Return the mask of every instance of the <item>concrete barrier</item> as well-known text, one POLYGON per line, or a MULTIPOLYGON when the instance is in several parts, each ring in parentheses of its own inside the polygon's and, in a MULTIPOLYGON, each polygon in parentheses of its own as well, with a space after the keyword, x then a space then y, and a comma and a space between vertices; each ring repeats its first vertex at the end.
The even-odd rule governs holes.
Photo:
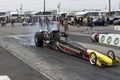
POLYGON ((120 32, 120 26, 114 26, 114 30, 119 30, 120 32))
POLYGON ((116 46, 120 46, 120 34, 99 34, 99 43, 102 43, 116 46))

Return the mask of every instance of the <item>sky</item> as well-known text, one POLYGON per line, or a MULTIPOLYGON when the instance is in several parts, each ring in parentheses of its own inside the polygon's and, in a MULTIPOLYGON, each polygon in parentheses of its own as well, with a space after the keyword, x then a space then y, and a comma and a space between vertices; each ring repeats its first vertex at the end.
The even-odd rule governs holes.
MULTIPOLYGON (((109 6, 108 2, 109 0, 45 0, 45 1, 46 1, 46 10, 50 10, 57 9, 58 3, 62 4, 61 5, 61 11, 66 11, 70 10, 68 11, 76 10, 91 9, 108 9, 108 4, 109 6)), ((0 11, 13 11, 20 10, 20 6, 22 3, 22 7, 23 11, 33 11, 37 12, 39 11, 43 11, 44 2, 44 0, 5 0, 0 0, 1 1, 0 4, 0 11)), ((120 0, 111 0, 111 5, 112 9, 119 9, 120 5, 120 0)))

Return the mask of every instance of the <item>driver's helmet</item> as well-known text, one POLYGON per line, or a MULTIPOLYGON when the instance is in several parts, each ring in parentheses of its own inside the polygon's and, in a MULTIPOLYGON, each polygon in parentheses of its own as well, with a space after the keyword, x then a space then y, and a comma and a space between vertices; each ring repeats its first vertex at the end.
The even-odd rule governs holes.
POLYGON ((97 33, 93 33, 91 38, 93 38, 91 39, 95 41, 99 39, 99 34, 97 33))

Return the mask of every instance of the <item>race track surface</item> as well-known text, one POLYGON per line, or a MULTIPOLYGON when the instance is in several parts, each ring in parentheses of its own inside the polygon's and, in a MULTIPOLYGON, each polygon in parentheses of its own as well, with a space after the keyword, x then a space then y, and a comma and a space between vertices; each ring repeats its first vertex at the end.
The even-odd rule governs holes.
MULTIPOLYGON (((111 67, 105 67, 101 68, 97 66, 94 66, 90 65, 89 61, 87 61, 83 59, 73 56, 60 52, 54 50, 49 48, 46 46, 42 48, 35 47, 33 39, 34 39, 34 34, 31 35, 29 32, 35 28, 32 27, 23 27, 23 30, 22 27, 17 27, 14 29, 6 30, 6 32, 5 33, 5 29, 1 31, 4 33, 1 33, 2 37, 0 37, 0 43, 2 46, 3 47, 9 51, 18 58, 22 61, 47 77, 48 78, 52 80, 120 80, 120 66, 119 64, 115 66, 111 67), (20 34, 22 34, 22 36, 17 36, 20 34), (11 34, 9 37, 9 33, 11 34), (30 29, 31 28, 31 30, 27 30, 30 29)), ((104 46, 119 49, 119 48, 111 46, 95 43, 91 43, 89 39, 90 39, 90 37, 74 35, 72 35, 70 36, 71 40, 79 42, 88 43, 92 45, 93 44, 101 46, 104 46)))
MULTIPOLYGON (((30 58, 32 62, 35 62, 30 64, 32 64, 36 63, 37 64, 33 66, 38 66, 38 68, 45 72, 48 75, 53 79, 58 80, 97 80, 95 79, 100 80, 118 80, 120 79, 119 74, 120 76, 120 65, 118 65, 111 67, 107 67, 101 68, 97 66, 94 66, 90 65, 89 61, 87 61, 83 59, 73 56, 60 52, 54 50, 49 48, 46 46, 42 48, 39 48, 35 47, 35 45, 30 45, 28 44, 30 41, 30 44, 32 43, 31 42, 32 42, 30 38, 26 38, 26 42, 25 41, 25 37, 24 36, 24 40, 22 43, 18 41, 15 40, 17 39, 14 39, 10 38, 6 40, 9 40, 11 42, 15 41, 19 43, 28 50, 32 53, 36 55, 38 57, 32 56, 29 55, 29 60, 30 58), (23 43, 24 43, 24 44, 21 44, 23 43), (25 44, 25 43, 28 43, 26 44, 25 44)), ((87 38, 84 40, 83 41, 87 42, 87 38)), ((77 38, 75 38, 73 39, 77 41, 77 38)), ((82 39, 84 38, 86 38, 81 36, 82 39)), ((97 45, 99 45, 98 43, 97 45)))

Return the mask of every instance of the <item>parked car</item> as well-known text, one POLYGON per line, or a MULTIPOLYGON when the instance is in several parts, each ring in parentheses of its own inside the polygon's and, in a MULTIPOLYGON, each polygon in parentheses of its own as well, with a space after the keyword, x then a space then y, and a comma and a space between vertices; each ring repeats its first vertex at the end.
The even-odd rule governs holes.
POLYGON ((114 21, 118 20, 120 18, 110 18, 109 24, 114 24, 114 21))
POLYGON ((120 19, 116 20, 114 20, 113 23, 115 25, 120 25, 120 19))
POLYGON ((72 21, 68 21, 69 26, 70 25, 73 25, 75 23, 72 21))
POLYGON ((32 25, 30 26, 35 25, 35 22, 32 22, 28 23, 27 21, 23 21, 22 24, 22 26, 27 26, 32 25))
POLYGON ((93 25, 96 26, 105 26, 105 21, 104 21, 101 19, 94 19, 93 21, 93 25))
POLYGON ((27 26, 28 24, 28 22, 27 21, 23 21, 22 24, 22 26, 27 26))

